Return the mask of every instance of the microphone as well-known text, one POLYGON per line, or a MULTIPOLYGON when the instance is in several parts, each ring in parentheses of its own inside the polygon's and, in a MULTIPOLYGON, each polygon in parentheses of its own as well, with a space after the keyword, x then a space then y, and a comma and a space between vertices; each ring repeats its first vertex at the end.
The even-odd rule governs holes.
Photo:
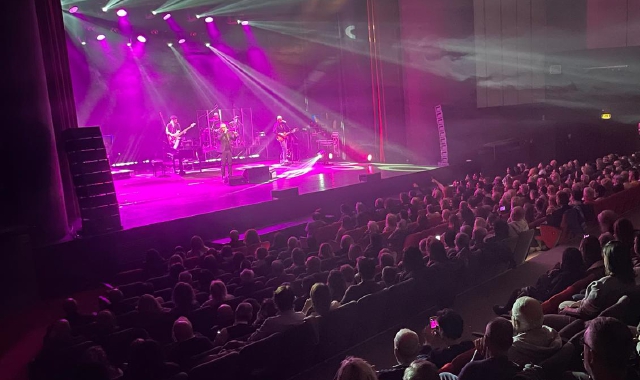
POLYGON ((282 120, 281 121, 281 122, 286 124, 287 122, 288 121, 282 120))

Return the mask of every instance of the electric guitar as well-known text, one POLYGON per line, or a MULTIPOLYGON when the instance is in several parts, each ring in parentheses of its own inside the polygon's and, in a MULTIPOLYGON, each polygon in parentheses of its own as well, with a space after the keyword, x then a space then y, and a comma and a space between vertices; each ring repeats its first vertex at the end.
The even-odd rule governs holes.
POLYGON ((197 125, 195 124, 197 123, 192 123, 190 126, 183 130, 179 132, 174 136, 169 134, 167 134, 167 136, 169 143, 173 148, 174 149, 178 149, 179 146, 182 138, 186 133, 188 131, 197 125))
POLYGON ((277 134, 276 138, 278 142, 281 142, 285 140, 289 135, 294 133, 297 132, 298 128, 294 128, 294 129, 288 132, 284 132, 278 133, 277 134))

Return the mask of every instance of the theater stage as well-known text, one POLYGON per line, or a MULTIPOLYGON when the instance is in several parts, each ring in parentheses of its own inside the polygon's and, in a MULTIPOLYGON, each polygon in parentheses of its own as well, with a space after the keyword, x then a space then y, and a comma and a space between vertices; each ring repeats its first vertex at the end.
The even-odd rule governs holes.
POLYGON ((386 179, 433 169, 436 167, 425 166, 369 163, 364 164, 339 162, 327 164, 315 159, 289 166, 282 166, 274 161, 255 162, 248 164, 238 164, 234 166, 234 175, 241 175, 246 168, 258 166, 269 166, 272 172, 272 179, 267 183, 232 186, 223 183, 219 168, 202 169, 203 171, 187 171, 187 175, 179 176, 168 170, 166 176, 155 177, 152 173, 136 173, 130 178, 115 181, 116 192, 119 203, 123 228, 128 229, 178 219, 271 201, 271 191, 297 187, 301 195, 329 190, 358 184, 360 174, 381 173, 382 178, 386 179))

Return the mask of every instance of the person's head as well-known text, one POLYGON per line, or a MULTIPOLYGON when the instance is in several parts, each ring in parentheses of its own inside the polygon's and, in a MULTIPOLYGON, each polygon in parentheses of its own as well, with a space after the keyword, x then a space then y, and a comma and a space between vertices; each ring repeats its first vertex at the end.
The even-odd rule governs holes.
POLYGON ((613 234, 608 232, 605 232, 600 235, 598 239, 599 239, 600 246, 603 247, 608 243, 614 240, 613 234))
POLYGON ((224 245, 221 249, 220 251, 221 257, 226 258, 232 257, 233 255, 233 248, 229 245, 224 245))
POLYGON ((190 284, 192 283, 192 274, 188 271, 184 271, 179 274, 178 281, 190 284))
POLYGON ((382 250, 378 256, 378 260, 380 268, 383 268, 396 265, 395 264, 395 260, 392 254, 388 252, 382 250))
POLYGON ((310 296, 315 312, 321 316, 327 315, 330 310, 332 299, 331 292, 329 286, 322 283, 316 283, 311 287, 310 296))
POLYGON ((580 249, 585 266, 588 267, 592 265, 596 262, 602 259, 602 249, 600 245, 599 239, 594 236, 588 236, 582 239, 579 250, 580 249))
POLYGON ((355 274, 355 270, 351 265, 347 264, 343 264, 339 269, 346 283, 349 285, 354 283, 355 274))
POLYGON ((192 325, 190 321, 185 317, 180 317, 173 323, 173 337, 174 341, 178 342, 182 342, 190 339, 194 337, 194 333, 192 325))
POLYGON ((599 213, 597 218, 600 226, 600 231, 603 233, 608 232, 613 234, 614 232, 613 227, 615 222, 618 218, 616 213, 611 210, 604 210, 599 213))
POLYGON ((260 244, 260 238, 257 231, 254 229, 250 229, 245 232, 244 237, 244 241, 247 246, 250 246, 260 244))
POLYGON ((351 245, 355 243, 354 242, 353 238, 349 235, 343 235, 340 242, 340 249, 344 252, 348 252, 351 245))
POLYGON ((563 251, 561 265, 561 270, 568 272, 580 273, 580 272, 584 271, 584 263, 581 252, 578 248, 572 247, 568 247, 563 251))
POLYGON ((190 307, 194 302, 195 297, 193 289, 190 284, 186 283, 179 282, 175 286, 173 290, 172 299, 176 307, 190 307))
POLYGON ((349 261, 350 260, 356 262, 358 258, 362 256, 363 252, 361 245, 353 244, 349 247, 348 254, 349 261))
POLYGON ((602 251, 606 274, 617 278, 624 283, 633 283, 635 279, 635 275, 629 246, 619 241, 611 241, 604 246, 602 251))
POLYGON ((252 319, 253 315, 253 307, 250 303, 242 302, 236 308, 235 315, 235 319, 236 323, 250 323, 252 319))
POLYGON ((455 341, 461 338, 463 332, 464 326, 464 322, 462 316, 458 313, 451 309, 444 309, 437 312, 438 331, 439 335, 443 338, 450 341, 455 341))
POLYGON ((220 129, 222 133, 226 133, 228 131, 227 126, 225 123, 221 123, 220 125, 220 129))
POLYGON ((178 254, 174 254, 169 258, 168 262, 168 266, 170 267, 175 264, 178 264, 183 265, 183 257, 178 254))
POLYGON ((279 286, 274 293, 273 299, 278 311, 283 312, 291 311, 293 309, 295 297, 294 293, 289 284, 285 284, 279 286))
POLYGON ((614 235, 615 239, 624 243, 630 246, 633 244, 635 234, 634 227, 632 223, 629 219, 625 218, 619 218, 614 224, 614 235))
POLYGON ((191 249, 194 251, 199 251, 203 249, 205 247, 203 239, 199 236, 196 235, 192 237, 190 243, 191 249))
POLYGON ((405 250, 404 255, 403 262, 404 270, 407 272, 413 272, 420 269, 424 267, 424 261, 422 253, 417 247, 410 247, 405 250))
POLYGON ((240 280, 242 284, 252 283, 254 280, 255 274, 253 270, 249 269, 244 269, 240 274, 240 280))
POLYGON ((375 371, 370 364, 362 359, 354 357, 347 357, 341 364, 335 376, 335 380, 377 380, 377 376, 375 371))
POLYGON ((451 248, 455 247, 455 243, 456 231, 454 230, 448 230, 443 234, 441 238, 447 248, 451 248))
POLYGON ((556 194, 556 198, 558 206, 562 207, 564 206, 568 206, 570 202, 570 196, 567 192, 563 191, 561 191, 556 194))
POLYGON ((473 231, 473 227, 471 225, 467 224, 464 225, 460 227, 460 233, 463 233, 467 235, 467 236, 471 236, 473 231))
POLYGON ((280 276, 284 273, 284 269, 285 269, 282 261, 280 260, 274 260, 271 264, 271 271, 276 277, 280 276))
POLYGON ((308 274, 312 274, 319 273, 321 270, 321 259, 316 256, 312 256, 308 258, 307 259, 305 264, 306 266, 306 273, 308 274))
POLYGON ((622 322, 616 319, 608 317, 599 317, 589 322, 584 334, 583 361, 584 367, 593 380, 606 379, 623 379, 625 377, 629 363, 629 358, 632 351, 633 337, 628 327, 622 322))
POLYGON ((583 200, 586 202, 593 202, 596 198, 596 194, 595 190, 591 187, 585 187, 583 190, 583 200))
POLYGON ((477 227, 473 230, 472 239, 474 241, 476 245, 477 244, 484 242, 484 240, 488 233, 487 229, 482 227, 477 227))
POLYGON ((387 287, 394 285, 398 283, 398 268, 393 266, 387 266, 382 269, 382 279, 384 283, 387 287))
POLYGON ((176 123, 178 122, 178 120, 177 116, 173 115, 171 115, 170 118, 171 122, 176 123))
POLYGON ((513 325, 509 320, 502 318, 496 318, 487 324, 485 331, 484 342, 487 353, 486 357, 506 356, 508 351, 512 345, 513 341, 513 325))
POLYGON ((529 297, 519 297, 512 307, 512 314, 511 321, 513 325, 514 331, 517 334, 542 328, 544 315, 541 303, 536 299, 529 297))
POLYGON ((293 236, 292 236, 288 238, 287 242, 287 246, 289 250, 292 250, 299 247, 299 242, 297 238, 293 236))
POLYGON ((103 310, 98 312, 96 316, 96 320, 95 322, 97 326, 101 329, 106 330, 110 330, 116 328, 116 319, 112 312, 108 310, 103 310))
POLYGON ((287 239, 285 234, 278 232, 274 235, 273 242, 273 249, 278 249, 285 248, 287 243, 287 239))
POLYGON ((444 245, 441 241, 437 239, 433 239, 428 246, 429 256, 429 260, 435 262, 444 262, 448 261, 446 249, 444 245))
POLYGON ((456 248, 459 250, 464 249, 469 247, 470 240, 468 235, 465 233, 459 233, 456 235, 455 242, 456 248))
POLYGON ((406 368, 403 376, 403 380, 438 380, 440 379, 437 367, 432 363, 425 359, 419 359, 412 362, 410 366, 406 368))
POLYGON ((68 298, 63 301, 62 308, 66 316, 72 315, 78 313, 78 306, 77 301, 73 298, 68 298))
POLYGON ((495 237, 501 240, 505 239, 509 237, 509 228, 508 224, 505 220, 501 219, 498 219, 494 224, 495 237))
POLYGON ((233 242, 239 242, 239 237, 240 235, 238 230, 231 230, 229 233, 230 241, 233 242))
POLYGON ((410 329, 403 328, 396 333, 394 340, 394 354, 398 363, 398 364, 407 366, 416 359, 422 348, 418 334, 410 329))
POLYGON ((387 214, 386 219, 386 223, 385 221, 386 228, 393 229, 397 226, 397 215, 393 214, 387 214))
POLYGON ((137 308, 138 312, 143 313, 159 313, 162 311, 162 307, 159 301, 153 296, 149 294, 144 294, 138 299, 137 308))
POLYGON ((337 299, 338 297, 342 298, 347 287, 344 277, 341 271, 335 269, 330 271, 327 280, 327 284, 330 290, 333 299, 337 299))
POLYGON ((276 117, 276 118, 278 122, 279 122, 283 121, 283 117, 279 115, 276 117))
POLYGON ((330 244, 328 243, 322 243, 319 248, 319 257, 322 259, 327 259, 332 258, 334 257, 334 253, 332 248, 330 244))
POLYGON ((363 282, 364 281, 371 281, 374 279, 376 270, 376 260, 374 259, 362 257, 358 260, 357 264, 358 272, 363 282))
POLYGON ((316 212, 312 213, 312 220, 317 221, 322 220, 322 214, 319 213, 319 212, 316 212))
POLYGON ((154 374, 159 378, 163 375, 162 371, 164 370, 164 354, 161 345, 156 341, 148 339, 136 339, 131 345, 129 353, 127 372, 132 375, 132 378, 155 378, 149 374, 154 374))
POLYGON ((369 221, 367 224, 367 231, 371 233, 377 233, 379 230, 379 226, 377 222, 373 221, 369 221))
POLYGON ((179 277, 180 273, 184 272, 185 271, 185 267, 180 263, 175 263, 177 264, 172 264, 169 268, 169 274, 170 278, 174 279, 177 281, 179 277))
POLYGON ((210 283, 209 291, 210 293, 210 299, 216 301, 216 303, 220 303, 227 298, 227 289, 225 283, 219 280, 215 280, 210 283))
POLYGON ((223 304, 218 307, 216 313, 216 321, 219 325, 226 326, 233 324, 234 320, 234 312, 231 306, 227 304, 223 304))
POLYGON ((516 206, 511 211, 511 220, 515 222, 517 222, 522 221, 525 217, 525 212, 523 208, 524 207, 516 206))

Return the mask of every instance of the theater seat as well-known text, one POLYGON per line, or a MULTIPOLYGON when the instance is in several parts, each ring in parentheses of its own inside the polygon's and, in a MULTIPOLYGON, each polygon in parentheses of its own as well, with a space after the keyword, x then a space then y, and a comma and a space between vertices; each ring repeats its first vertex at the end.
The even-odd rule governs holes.
POLYGON ((321 361, 331 357, 341 352, 349 347, 351 334, 356 320, 356 310, 357 306, 354 300, 332 311, 328 315, 321 317, 317 317, 319 340, 316 359, 321 361))
POLYGON ((189 380, 209 380, 213 379, 218 380, 234 380, 238 379, 240 359, 240 354, 236 352, 231 352, 208 362, 195 366, 189 373, 189 380))
POLYGON ((241 374, 241 379, 252 380, 271 380, 276 378, 275 375, 279 369, 278 365, 283 348, 283 337, 281 333, 277 333, 258 341, 253 342, 245 346, 240 350, 241 374))
POLYGON ((367 295, 359 299, 356 304, 356 323, 353 330, 352 343, 356 344, 365 340, 383 330, 385 313, 381 311, 386 310, 389 292, 387 288, 380 291, 367 295))

